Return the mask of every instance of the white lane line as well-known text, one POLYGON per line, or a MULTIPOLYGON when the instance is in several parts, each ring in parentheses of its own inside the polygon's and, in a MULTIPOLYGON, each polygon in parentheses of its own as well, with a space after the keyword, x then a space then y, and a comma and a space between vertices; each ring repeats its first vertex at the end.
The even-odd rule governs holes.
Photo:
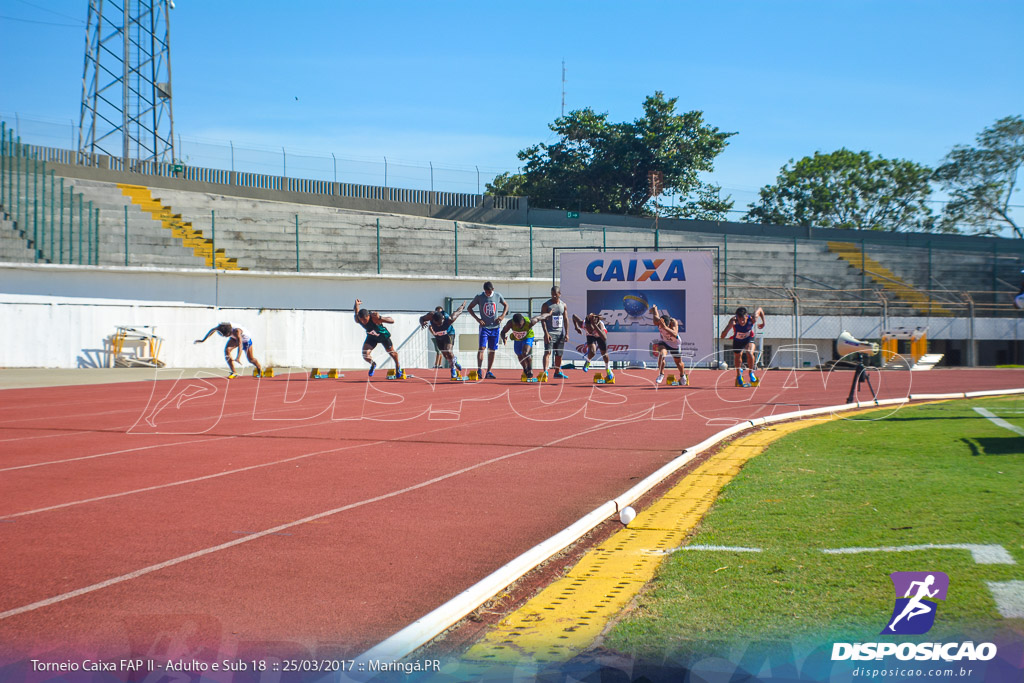
POLYGON ((853 554, 873 552, 907 552, 927 550, 968 550, 972 555, 975 564, 1016 564, 1015 560, 1002 545, 994 544, 924 544, 922 545, 872 547, 859 547, 832 549, 823 549, 822 552, 826 554, 853 554))
POLYGON ((973 410, 979 414, 985 417, 998 426, 1011 431, 1019 435, 1024 436, 1024 429, 1016 426, 998 417, 990 411, 981 407, 974 407, 973 410))
POLYGON ((987 582, 987 585, 995 600, 997 608, 1001 616, 1005 618, 1024 619, 1024 581, 987 582))
POLYGON ((314 521, 365 505, 378 502, 429 486, 507 459, 533 452, 610 427, 622 426, 624 422, 614 422, 588 428, 574 434, 562 437, 542 445, 525 449, 477 463, 408 487, 346 505, 267 529, 239 539, 207 548, 127 573, 113 578, 0 613, 1 620, 43 608, 121 583, 195 559, 237 546, 314 521))
POLYGON ((668 552, 685 551, 689 550, 712 551, 739 552, 758 553, 763 551, 759 548, 755 548, 735 546, 696 545, 690 545, 673 549, 668 552))

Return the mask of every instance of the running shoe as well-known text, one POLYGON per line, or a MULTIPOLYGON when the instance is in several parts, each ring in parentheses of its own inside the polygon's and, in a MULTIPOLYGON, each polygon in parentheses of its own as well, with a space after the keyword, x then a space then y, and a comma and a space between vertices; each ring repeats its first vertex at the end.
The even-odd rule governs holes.
POLYGON ((757 382, 758 380, 753 371, 751 371, 753 370, 749 371, 749 382, 752 384, 757 382))
POLYGON ((688 375, 684 374, 682 376, 682 385, 685 386, 689 386, 689 382, 688 375))
POLYGON ((606 374, 606 378, 608 381, 613 380, 614 380, 614 376, 613 372, 609 369, 608 369, 606 374))
POLYGON ((583 370, 584 372, 588 372, 591 364, 589 360, 588 360, 584 362, 583 370))
POLYGON ((371 362, 371 365, 368 374, 369 378, 373 376, 377 366, 376 362, 371 362))
POLYGON ((656 379, 655 382, 657 384, 661 384, 663 383, 665 379, 665 375, 663 374, 659 374, 656 379))
POLYGON ((735 386, 740 387, 750 387, 750 385, 743 380, 741 375, 735 379, 737 380, 736 381, 735 386))
POLYGON ((553 375, 553 377, 561 379, 563 379, 567 378, 567 374, 566 376, 559 368, 553 375))
POLYGON ((496 379, 496 376, 490 371, 489 370, 486 374, 485 379, 496 379))
POLYGON ((461 373, 462 369, 462 367, 458 361, 454 359, 454 364, 453 362, 454 367, 457 371, 461 373))
POLYGON ((227 376, 228 379, 233 379, 237 378, 237 374, 233 373, 232 373, 227 376))
POLYGON ((455 379, 458 375, 458 371, 455 366, 453 366, 450 371, 451 378, 455 379))
POLYGON ((528 379, 532 379, 534 376, 532 370, 529 371, 525 373, 528 379))

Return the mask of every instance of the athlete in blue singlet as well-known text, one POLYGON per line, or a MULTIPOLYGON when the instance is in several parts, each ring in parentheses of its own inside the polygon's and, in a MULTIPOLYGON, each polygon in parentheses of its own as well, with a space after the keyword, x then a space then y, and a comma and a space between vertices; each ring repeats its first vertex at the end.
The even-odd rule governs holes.
POLYGON ((756 342, 754 328, 757 318, 760 318, 759 329, 763 329, 765 325, 765 316, 763 311, 760 307, 756 309, 754 315, 750 315, 745 307, 739 307, 734 317, 730 319, 720 336, 723 340, 733 331, 732 345, 736 375, 736 386, 745 387, 750 385, 742 377, 742 368, 744 357, 748 360, 749 379, 751 383, 756 382, 757 378, 754 373, 756 361, 756 342))

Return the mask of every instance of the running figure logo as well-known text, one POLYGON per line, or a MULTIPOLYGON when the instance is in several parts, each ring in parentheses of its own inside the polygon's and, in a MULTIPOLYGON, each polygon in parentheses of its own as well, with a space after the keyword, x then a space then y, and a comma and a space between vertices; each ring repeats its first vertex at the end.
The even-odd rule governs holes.
POLYGON ((949 577, 943 572, 892 572, 890 576, 895 590, 896 598, 893 612, 888 624, 880 634, 920 635, 928 632, 933 627, 937 606, 936 600, 946 600, 949 583, 949 577))

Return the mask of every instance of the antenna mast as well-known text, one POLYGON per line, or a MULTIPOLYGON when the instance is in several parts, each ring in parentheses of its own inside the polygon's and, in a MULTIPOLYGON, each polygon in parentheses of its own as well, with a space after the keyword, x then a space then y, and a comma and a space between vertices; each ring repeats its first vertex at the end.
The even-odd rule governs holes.
POLYGON ((122 158, 127 170, 132 160, 167 162, 175 160, 171 86, 169 12, 174 0, 89 0, 79 131, 79 152, 122 158))

